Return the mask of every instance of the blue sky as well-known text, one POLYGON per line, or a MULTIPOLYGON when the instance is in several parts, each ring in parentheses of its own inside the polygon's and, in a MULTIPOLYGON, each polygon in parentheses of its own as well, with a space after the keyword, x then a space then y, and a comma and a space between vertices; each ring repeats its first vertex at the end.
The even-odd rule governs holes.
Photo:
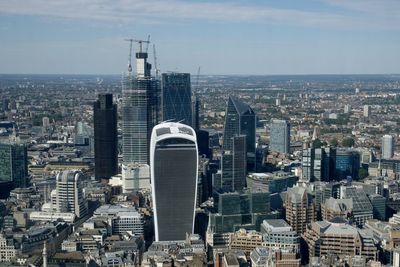
POLYGON ((0 0, 0 73, 52 73, 79 74, 119 74, 126 70, 129 46, 124 38, 146 39, 148 34, 156 45, 159 68, 163 71, 178 71, 195 73, 199 65, 203 74, 353 74, 400 73, 400 1, 395 0, 237 0, 69 0, 0 0))

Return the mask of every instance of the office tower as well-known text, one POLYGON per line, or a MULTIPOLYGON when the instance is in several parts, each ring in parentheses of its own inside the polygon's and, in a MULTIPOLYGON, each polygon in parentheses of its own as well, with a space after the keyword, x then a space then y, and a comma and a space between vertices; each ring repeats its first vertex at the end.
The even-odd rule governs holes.
POLYGON ((364 105, 363 108, 363 116, 367 118, 371 116, 371 107, 368 105, 364 105))
POLYGON ((1 197, 7 197, 9 194, 9 192, 12 188, 25 187, 27 186, 28 171, 27 162, 27 148, 24 144, 4 143, 0 143, 0 193, 1 197))
POLYGON ((224 233, 237 231, 241 228, 245 228, 251 230, 260 230, 260 226, 263 220, 268 219, 275 219, 278 215, 271 213, 270 206, 270 194, 266 192, 235 191, 237 192, 221 193, 217 193, 214 197, 214 207, 217 208, 217 213, 211 213, 210 216, 208 228, 208 232, 220 234, 224 233))
POLYGON ((332 148, 309 148, 303 149, 302 156, 302 166, 303 180, 312 182, 317 181, 324 181, 328 182, 334 179, 335 167, 336 150, 332 148))
POLYGON ((123 164, 136 163, 149 164, 149 154, 151 131, 158 121, 158 101, 159 95, 158 83, 150 75, 152 65, 147 62, 148 54, 140 50, 136 55, 136 76, 133 75, 129 66, 128 73, 124 76, 122 86, 123 101, 122 108, 123 151, 123 164))
POLYGON ((49 117, 46 117, 46 116, 42 118, 42 127, 46 129, 48 129, 50 126, 50 121, 49 117))
POLYGON ((197 130, 196 129, 196 134, 198 147, 199 155, 203 157, 210 158, 211 158, 211 150, 209 144, 210 137, 209 136, 209 132, 205 130, 199 130, 201 129, 197 130))
POLYGON ((271 151, 275 151, 288 154, 289 152, 290 154, 290 123, 287 122, 289 121, 283 120, 277 120, 273 119, 271 123, 270 130, 270 139, 269 150, 271 151))
POLYGON ((84 197, 83 192, 82 173, 77 171, 65 171, 58 173, 56 178, 57 184, 56 191, 57 193, 56 198, 56 202, 57 212, 70 212, 75 214, 79 218, 80 218, 86 215, 88 210, 87 203, 84 197))
POLYGON ((221 180, 221 184, 213 184, 217 190, 220 189, 227 192, 231 191, 242 190, 246 185, 246 136, 241 135, 239 136, 234 136, 232 144, 232 150, 228 150, 223 153, 221 160, 221 169, 222 173, 221 180))
POLYGON ((300 187, 294 187, 288 189, 284 202, 284 206, 286 210, 286 215, 285 219, 293 228, 299 235, 304 233, 306 229, 306 225, 316 220, 316 214, 314 205, 312 200, 312 196, 308 193, 306 188, 300 187))
POLYGON ((249 171, 253 170, 255 163, 256 136, 255 132, 256 126, 256 116, 254 112, 250 106, 239 100, 231 96, 229 96, 226 112, 223 141, 223 150, 228 151, 233 149, 233 137, 239 135, 246 135, 246 150, 248 169, 249 171))
POLYGON ((270 173, 252 173, 248 175, 246 179, 247 183, 247 187, 249 191, 256 192, 268 192, 272 194, 275 193, 280 193, 287 190, 287 188, 293 187, 296 183, 298 181, 298 177, 289 172, 277 171, 270 173))
POLYGON ((393 157, 394 153, 394 147, 395 147, 394 143, 394 139, 392 135, 384 135, 382 138, 382 159, 390 159, 393 157))
POLYGON ((195 131, 189 126, 180 123, 170 122, 162 123, 154 127, 152 133, 150 154, 151 156, 151 176, 152 196, 154 208, 155 240, 160 241, 185 240, 187 233, 193 233, 198 179, 198 154, 195 131))
POLYGON ((193 121, 192 114, 192 98, 190 78, 190 73, 163 73, 161 82, 162 94, 162 105, 163 121, 171 120, 175 121, 180 122, 187 125, 192 126, 193 121))
POLYGON ((308 247, 309 257, 325 257, 329 255, 335 255, 340 259, 350 256, 357 256, 362 255, 368 259, 375 260, 377 259, 377 248, 374 244, 374 238, 372 233, 358 228, 349 224, 344 220, 340 218, 336 218, 332 222, 328 221, 319 221, 313 222, 307 226, 307 229, 303 236, 304 239, 308 247))
POLYGON ((192 126, 196 132, 197 131, 200 129, 200 101, 197 95, 194 94, 192 100, 192 126))
POLYGON ((368 196, 369 199, 373 208, 373 215, 374 219, 377 219, 382 221, 386 221, 386 198, 380 195, 376 194, 372 194, 368 196))
POLYGON ((336 151, 336 156, 335 165, 336 163, 335 171, 335 175, 336 179, 347 179, 345 178, 350 177, 355 180, 358 176, 358 171, 360 167, 360 156, 358 152, 354 150, 350 149, 342 148, 338 148, 336 151))
POLYGON ((2 104, 2 111, 4 112, 9 110, 9 106, 10 102, 9 99, 3 99, 2 104))
POLYGON ((95 153, 95 176, 96 180, 104 179, 108 179, 112 176, 118 173, 118 152, 117 115, 117 105, 113 103, 113 94, 100 94, 97 101, 94 104, 94 139, 95 145, 94 149, 95 153))
POLYGON ((352 211, 351 215, 352 215, 351 219, 358 227, 362 228, 368 219, 373 219, 373 207, 364 189, 353 186, 341 186, 340 191, 340 199, 351 199, 353 203, 352 211))

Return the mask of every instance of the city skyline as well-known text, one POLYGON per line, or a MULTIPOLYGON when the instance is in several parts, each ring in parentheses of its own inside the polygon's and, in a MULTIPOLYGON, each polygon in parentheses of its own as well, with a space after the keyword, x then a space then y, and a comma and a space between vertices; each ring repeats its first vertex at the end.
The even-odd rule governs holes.
POLYGON ((2 35, 0 73, 47 74, 121 74, 126 68, 129 46, 124 38, 146 39, 149 34, 157 47, 158 65, 162 71, 175 71, 195 73, 200 65, 204 74, 253 74, 264 75, 287 74, 353 74, 400 73, 400 56, 397 52, 400 42, 400 19, 397 15, 400 9, 400 3, 392 0, 345 1, 339 0, 287 1, 205 1, 201 2, 189 1, 105 1, 101 3, 93 1, 58 1, 57 4, 43 0, 39 1, 26 1, 22 7, 17 1, 0 2, 0 31, 2 35))

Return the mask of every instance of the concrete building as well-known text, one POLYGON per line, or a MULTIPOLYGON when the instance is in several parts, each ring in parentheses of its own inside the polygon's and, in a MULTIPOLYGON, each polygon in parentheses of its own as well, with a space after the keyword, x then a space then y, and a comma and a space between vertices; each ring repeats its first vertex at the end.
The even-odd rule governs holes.
POLYGON ((323 257, 332 254, 336 255, 341 258, 347 256, 364 256, 368 259, 377 260, 377 249, 375 246, 373 238, 367 231, 359 229, 346 223, 345 221, 339 218, 334 218, 332 222, 326 221, 319 221, 310 223, 307 228, 303 236, 305 241, 307 244, 309 252, 309 257, 323 257))
POLYGON ((123 234, 126 232, 132 232, 132 234, 140 236, 144 234, 144 219, 142 214, 137 211, 135 207, 125 207, 118 205, 103 205, 94 211, 92 219, 95 220, 99 220, 103 219, 110 226, 112 230, 112 234, 123 234))
POLYGON ((6 237, 2 234, 0 234, 0 262, 9 262, 16 257, 17 251, 16 245, 14 242, 13 238, 8 238, 6 237))
POLYGON ((353 208, 353 200, 351 199, 336 199, 332 197, 328 198, 322 205, 321 203, 321 209, 322 219, 325 220, 329 221, 336 217, 340 217, 344 219, 348 219, 351 215, 353 208))
POLYGON ((316 220, 316 212, 314 204, 312 200, 312 196, 308 193, 306 188, 302 187, 294 187, 288 189, 285 197, 284 206, 286 211, 285 216, 286 221, 292 226, 294 231, 295 231, 299 234, 303 234, 306 229, 306 225, 316 220))
POLYGON ((250 191, 255 192, 268 192, 272 194, 275 193, 279 193, 285 191, 289 188, 294 186, 298 180, 298 176, 293 175, 288 172, 278 171, 270 173, 250 173, 247 177, 247 187, 250 191))
POLYGON ((363 108, 363 116, 367 118, 371 116, 371 106, 367 105, 364 105, 363 108))
POLYGON ((83 185, 82 181, 83 173, 76 171, 65 171, 58 174, 56 179, 57 183, 56 193, 57 191, 56 200, 56 206, 57 212, 65 213, 66 212, 71 212, 75 214, 79 219, 87 214, 88 210, 87 202, 83 194, 83 185))
POLYGON ((230 238, 229 247, 231 249, 236 249, 244 251, 247 255, 250 255, 250 252, 259 247, 262 245, 263 238, 261 233, 254 231, 248 231, 244 229, 239 229, 239 230, 230 234, 230 238))
POLYGON ((282 219, 270 219, 262 221, 264 222, 261 225, 261 231, 263 234, 263 241, 262 246, 274 250, 279 249, 288 250, 296 252, 300 252, 300 237, 287 222, 282 219))

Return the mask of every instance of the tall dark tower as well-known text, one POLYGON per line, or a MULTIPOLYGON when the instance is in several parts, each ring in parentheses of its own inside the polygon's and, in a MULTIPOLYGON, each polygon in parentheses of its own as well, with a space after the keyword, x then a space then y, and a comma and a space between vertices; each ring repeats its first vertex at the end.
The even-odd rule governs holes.
POLYGON ((151 176, 152 196, 154 208, 155 241, 168 241, 185 240, 187 233, 193 233, 198 180, 198 155, 195 131, 190 127, 180 123, 169 122, 159 124, 153 128, 151 142, 151 176))
POLYGON ((227 105, 225 121, 223 141, 223 150, 228 151, 226 150, 233 151, 233 137, 240 135, 246 135, 246 145, 247 165, 248 163, 247 169, 251 172, 254 168, 255 160, 256 138, 256 117, 255 113, 251 107, 247 104, 231 96, 230 96, 228 100, 228 105, 227 105))
POLYGON ((117 126, 117 105, 113 103, 113 94, 99 94, 98 99, 94 104, 94 130, 95 152, 95 176, 96 180, 107 179, 118 173, 118 149, 117 126))
POLYGON ((163 121, 171 120, 180 121, 180 122, 190 126, 192 125, 192 107, 191 92, 190 73, 163 73, 161 82, 162 88, 162 101, 163 121))

